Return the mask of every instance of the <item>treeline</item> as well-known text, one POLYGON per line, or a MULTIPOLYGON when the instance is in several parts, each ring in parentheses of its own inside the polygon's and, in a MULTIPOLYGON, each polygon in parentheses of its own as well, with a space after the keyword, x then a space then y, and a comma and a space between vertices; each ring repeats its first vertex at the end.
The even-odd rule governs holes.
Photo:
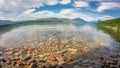
POLYGON ((54 19, 56 18, 52 19, 53 18, 49 19, 51 18, 47 19, 43 19, 33 20, 22 21, 19 21, 15 24, 13 25, 24 25, 22 26, 27 25, 31 25, 36 24, 40 25, 38 24, 43 25, 48 25, 53 24, 51 25, 58 24, 67 24, 72 21, 68 19, 56 19, 58 18, 54 19))
POLYGON ((120 18, 115 18, 117 19, 113 19, 105 21, 104 21, 97 23, 97 27, 101 29, 105 32, 109 34, 118 41, 120 41, 120 18))
MULTIPOLYGON (((74 20, 63 18, 44 18, 42 19, 32 20, 18 21, 10 22, 10 24, 8 24, 4 22, 3 23, 5 24, 0 26, 1 27, 8 26, 17 27, 21 26, 34 25, 34 24, 39 25, 49 25, 62 24, 68 24, 66 25, 71 24, 75 23, 74 22, 74 20)), ((1 24, 1 23, 0 22, 0 24, 1 24)))

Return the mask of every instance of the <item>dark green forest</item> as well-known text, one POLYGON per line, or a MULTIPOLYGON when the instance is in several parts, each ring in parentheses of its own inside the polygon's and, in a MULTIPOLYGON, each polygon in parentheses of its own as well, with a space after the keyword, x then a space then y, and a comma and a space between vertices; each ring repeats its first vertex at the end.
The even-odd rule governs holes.
POLYGON ((58 24, 69 24, 73 22, 73 21, 69 19, 59 18, 60 19, 56 18, 47 18, 43 19, 32 20, 20 21, 14 22, 15 24, 13 25, 20 25, 24 26, 25 25, 30 25, 37 24, 40 25, 38 24, 42 25, 46 25, 53 24, 51 25, 58 24))
POLYGON ((109 34, 118 41, 120 41, 120 18, 116 18, 116 19, 107 20, 107 21, 98 22, 97 25, 98 28, 109 34))

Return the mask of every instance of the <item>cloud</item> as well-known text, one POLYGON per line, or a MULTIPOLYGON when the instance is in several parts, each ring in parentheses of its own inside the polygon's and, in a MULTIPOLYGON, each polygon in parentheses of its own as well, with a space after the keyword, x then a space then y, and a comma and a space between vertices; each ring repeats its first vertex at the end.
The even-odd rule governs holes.
POLYGON ((0 10, 1 14, 0 15, 0 19, 3 19, 3 17, 7 17, 5 18, 10 19, 10 17, 13 17, 21 15, 23 12, 31 9, 35 9, 35 8, 47 5, 55 5, 59 3, 60 4, 67 4, 71 2, 71 0, 0 0, 0 10))
POLYGON ((76 2, 75 0, 73 6, 76 7, 89 7, 88 3, 89 5, 89 2, 85 1, 77 0, 76 2))
POLYGON ((105 16, 97 17, 95 18, 98 20, 99 20, 106 21, 104 20, 114 19, 115 17, 108 15, 103 15, 105 16))
POLYGON ((116 8, 120 8, 120 3, 118 2, 101 2, 101 4, 97 9, 98 12, 102 12, 106 10, 115 9, 116 8))
POLYGON ((71 3, 71 0, 62 0, 58 3, 63 4, 67 4, 71 3))
POLYGON ((58 0, 45 0, 45 4, 48 5, 54 5, 58 4, 58 0))
POLYGON ((35 10, 36 9, 31 9, 26 11, 25 11, 21 14, 27 15, 32 14, 35 10))
MULTIPOLYGON (((87 21, 91 21, 99 19, 97 18, 101 19, 103 18, 97 17, 93 17, 88 14, 90 13, 86 14, 84 12, 80 12, 80 10, 77 10, 76 7, 90 7, 89 5, 89 1, 73 0, 73 3, 72 1, 71 3, 72 0, 0 0, 0 19, 18 20, 34 19, 45 18, 51 17, 66 18, 71 18, 69 19, 77 18, 81 18, 87 21), (35 12, 33 11, 36 11, 37 6, 38 7, 40 8, 42 6, 49 5, 64 4, 62 5, 68 4, 70 3, 71 5, 72 3, 75 8, 69 9, 63 9, 61 10, 57 13, 56 13, 52 11, 47 10, 43 10, 35 12)), ((116 6, 116 2, 114 5, 114 2, 101 2, 101 4, 98 8, 97 10, 99 11, 103 11, 107 9, 118 8, 119 8, 118 4, 118 2, 116 6), (107 3, 112 3, 112 7, 107 5, 110 5, 107 3), (100 7, 105 7, 103 6, 107 6, 107 8, 102 8, 100 7), (109 7, 111 8, 108 8, 109 7)), ((104 18, 105 20, 105 17, 104 18)))
POLYGON ((35 10, 33 9, 29 10, 28 10, 22 13, 24 14, 21 15, 17 17, 19 18, 15 18, 20 20, 20 18, 23 18, 21 20, 26 19, 24 20, 29 19, 33 19, 46 18, 52 17, 61 18, 67 18, 72 19, 77 18, 81 18, 87 21, 92 21, 96 19, 92 17, 87 14, 81 13, 83 12, 78 12, 77 10, 73 9, 63 9, 57 13, 56 13, 52 11, 45 10, 36 12, 37 13, 31 13, 35 10), (26 14, 27 14, 27 15, 26 16, 26 14))
POLYGON ((13 13, 15 12, 19 12, 24 11, 29 9, 34 8, 40 7, 46 5, 55 5, 59 3, 62 4, 67 4, 71 2, 71 0, 0 0, 0 10, 1 12, 10 13, 14 12, 13 13))
POLYGON ((43 4, 44 0, 0 0, 0 11, 7 13, 11 12, 9 13, 15 12, 19 12, 30 9, 31 8, 37 8, 35 7, 43 6, 43 4))
POLYGON ((75 10, 73 9, 64 9, 60 11, 60 15, 61 14, 65 15, 73 13, 75 10))
POLYGON ((104 20, 113 19, 114 17, 107 15, 102 16, 98 17, 93 17, 88 14, 85 14, 75 9, 63 9, 57 13, 56 13, 52 11, 45 10, 39 11, 34 13, 35 9, 30 9, 28 10, 27 10, 23 12, 19 15, 18 16, 14 16, 11 18, 12 17, 9 18, 5 17, 1 19, 3 19, 8 18, 6 19, 19 20, 30 20, 34 19, 47 18, 51 17, 62 18, 67 18, 71 19, 78 18, 84 19, 84 20, 89 22, 90 21, 104 20))
POLYGON ((71 0, 45 0, 45 4, 50 5, 55 5, 59 3, 60 4, 65 4, 63 5, 71 3, 71 0))

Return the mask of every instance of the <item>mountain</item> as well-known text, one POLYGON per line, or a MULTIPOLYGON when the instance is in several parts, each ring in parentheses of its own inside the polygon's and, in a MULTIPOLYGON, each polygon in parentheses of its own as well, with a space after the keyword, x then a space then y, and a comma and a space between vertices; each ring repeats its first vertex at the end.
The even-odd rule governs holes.
POLYGON ((12 21, 8 20, 0 20, 0 26, 2 26, 12 24, 12 21))
POLYGON ((92 21, 87 23, 92 26, 97 26, 95 25, 99 22, 101 22, 101 20, 96 20, 98 21, 92 21))
POLYGON ((75 21, 69 19, 63 18, 45 18, 41 19, 32 20, 18 21, 13 23, 17 23, 13 25, 31 25, 35 24, 40 25, 49 25, 62 24, 71 24, 75 21))
POLYGON ((36 24, 37 25, 51 25, 64 24, 65 26, 65 24, 69 25, 67 24, 72 24, 76 21, 70 19, 64 18, 43 18, 41 19, 32 20, 18 21, 14 21, 14 22, 7 20, 0 20, 1 22, 0 21, 0 26, 4 26, 7 25, 15 27, 21 26, 32 25, 36 24))
POLYGON ((119 41, 120 41, 120 18, 116 18, 114 19, 108 20, 106 21, 102 21, 98 23, 97 22, 97 27, 105 32, 109 34, 114 38, 119 41))
POLYGON ((80 18, 74 18, 76 19, 72 19, 76 22, 74 23, 76 26, 80 26, 88 24, 89 23, 84 20, 80 18))

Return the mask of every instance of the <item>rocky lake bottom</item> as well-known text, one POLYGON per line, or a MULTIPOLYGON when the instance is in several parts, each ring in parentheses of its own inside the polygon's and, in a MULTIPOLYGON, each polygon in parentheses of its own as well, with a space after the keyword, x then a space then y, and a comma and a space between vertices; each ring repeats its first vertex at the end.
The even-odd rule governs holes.
POLYGON ((94 27, 87 25, 79 27, 74 26, 70 25, 57 25, 53 26, 49 25, 44 26, 42 25, 32 25, 28 26, 25 26, 13 28, 13 29, 4 33, 0 35, 0 68, 120 68, 120 58, 119 43, 113 39, 107 34, 99 30, 95 27, 94 27))

